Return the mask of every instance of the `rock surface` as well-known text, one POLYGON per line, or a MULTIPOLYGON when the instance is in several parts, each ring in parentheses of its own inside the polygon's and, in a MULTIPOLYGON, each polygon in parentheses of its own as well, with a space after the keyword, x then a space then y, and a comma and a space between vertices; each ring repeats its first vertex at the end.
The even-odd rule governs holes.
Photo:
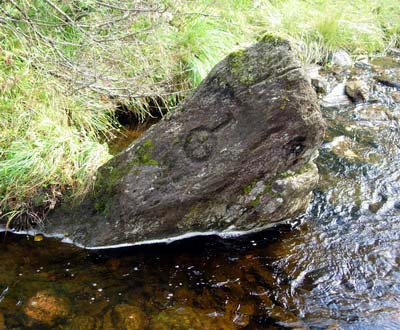
POLYGON ((392 92, 391 96, 394 102, 399 103, 400 103, 400 92, 398 91, 394 91, 396 92, 392 92))
POLYGON ((39 291, 36 295, 30 298, 27 303, 24 310, 26 315, 30 320, 30 321, 42 323, 49 325, 52 325, 56 318, 62 318, 68 316, 68 311, 67 306, 65 302, 62 298, 52 295, 45 291, 39 291))
POLYGON ((351 56, 343 49, 333 53, 331 57, 331 61, 332 65, 345 68, 346 67, 351 67, 353 63, 351 56))
POLYGON ((305 69, 311 80, 311 83, 314 88, 318 94, 325 94, 327 91, 328 87, 328 83, 325 78, 321 76, 319 72, 321 68, 321 66, 317 65, 313 64, 315 65, 309 65, 305 67, 305 69))
POLYGON ((108 330, 103 328, 103 326, 100 321, 93 317, 89 316, 85 316, 81 315, 81 316, 74 317, 63 329, 68 330, 108 330))
POLYGON ((129 330, 141 330, 147 328, 145 316, 141 309, 137 307, 126 304, 120 304, 115 307, 114 310, 116 326, 114 329, 129 330))
POLYGON ((222 330, 233 330, 237 328, 233 322, 221 316, 213 316, 212 310, 205 314, 205 310, 197 309, 183 306, 163 311, 154 319, 152 321, 150 328, 154 330, 168 330, 172 329, 177 330, 185 330, 189 329, 194 330, 211 330, 215 329, 222 330))
POLYGON ((397 71, 393 74, 383 74, 375 77, 376 80, 384 85, 388 86, 389 87, 393 87, 399 89, 400 89, 400 70, 398 71, 397 71))
POLYGON ((353 79, 347 81, 345 87, 345 91, 348 96, 355 102, 359 102, 359 101, 363 102, 367 100, 368 98, 368 94, 369 90, 368 86, 365 81, 353 79))
POLYGON ((258 230, 299 215, 307 208, 311 192, 318 180, 316 167, 310 164, 313 155, 321 143, 324 127, 316 96, 307 76, 287 41, 266 36, 263 40, 249 48, 231 54, 217 65, 192 95, 172 114, 150 129, 135 143, 103 166, 99 171, 94 192, 77 207, 60 209, 50 216, 44 231, 50 234, 59 234, 82 246, 95 248, 157 241, 202 233, 226 234, 258 230))

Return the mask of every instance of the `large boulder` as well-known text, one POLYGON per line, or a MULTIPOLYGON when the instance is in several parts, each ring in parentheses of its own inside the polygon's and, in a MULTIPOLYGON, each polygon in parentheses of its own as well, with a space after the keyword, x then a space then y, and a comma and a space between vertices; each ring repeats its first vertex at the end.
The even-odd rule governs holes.
POLYGON ((62 207, 49 217, 45 230, 49 234, 58 234, 68 238, 76 244, 91 248, 153 242, 205 233, 228 234, 258 230, 297 216, 307 208, 311 193, 318 180, 317 168, 312 162, 312 158, 321 143, 324 126, 315 93, 294 51, 287 41, 267 36, 252 47, 234 52, 218 64, 203 82, 179 108, 145 133, 140 139, 100 168, 94 190, 78 207, 62 207))

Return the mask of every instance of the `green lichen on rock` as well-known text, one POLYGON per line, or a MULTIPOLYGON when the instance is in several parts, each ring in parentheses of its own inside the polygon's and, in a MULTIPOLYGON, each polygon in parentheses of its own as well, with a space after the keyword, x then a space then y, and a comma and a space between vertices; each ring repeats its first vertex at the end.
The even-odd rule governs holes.
POLYGON ((281 96, 282 102, 280 106, 280 110, 285 110, 289 102, 290 101, 288 97, 284 96, 281 96))
POLYGON ((111 199, 113 195, 113 191, 115 186, 119 180, 121 180, 124 174, 122 173, 112 166, 107 166, 100 171, 92 195, 93 200, 94 198, 94 209, 103 216, 108 216, 111 206, 111 199))
POLYGON ((133 161, 133 165, 141 166, 146 165, 153 166, 157 166, 158 162, 154 159, 152 159, 150 154, 151 154, 154 148, 154 143, 150 140, 146 140, 138 149, 136 153, 136 156, 133 161))
MULTIPOLYGON (((253 85, 257 82, 260 70, 260 66, 259 65, 263 66, 263 60, 257 63, 251 62, 251 55, 243 49, 239 49, 229 55, 227 59, 230 70, 231 75, 233 80, 237 81, 242 85, 248 87, 253 85)), ((282 45, 288 45, 288 42, 284 39, 278 36, 269 34, 265 34, 260 40, 262 42, 271 45, 271 47, 276 47, 282 45)), ((284 108, 287 106, 284 104, 284 108)))
POLYGON ((272 179, 267 182, 263 191, 257 194, 255 198, 249 203, 251 205, 249 206, 255 207, 259 205, 262 197, 266 195, 268 195, 273 198, 277 198, 282 196, 281 195, 279 192, 274 191, 272 187, 274 180, 272 179))
POLYGON ((248 86, 252 85, 253 84, 255 80, 254 81, 254 76, 253 76, 249 74, 247 75, 242 75, 239 80, 241 84, 248 86))
POLYGON ((280 178, 286 178, 294 176, 296 173, 290 170, 286 171, 282 173, 281 173, 277 176, 280 178))
POLYGON ((107 200, 98 200, 95 204, 95 210, 101 214, 101 215, 106 216, 109 214, 111 206, 110 202, 107 200))
POLYGON ((281 197, 281 194, 273 189, 273 183, 275 182, 276 178, 276 177, 267 182, 264 190, 263 195, 267 194, 271 196, 272 197, 281 197))
POLYGON ((238 73, 242 70, 243 66, 243 62, 245 55, 245 51, 242 49, 236 51, 231 53, 228 57, 228 62, 230 66, 232 74, 233 73, 234 74, 238 73))
POLYGON ((230 66, 230 71, 232 75, 233 79, 239 81, 242 85, 249 86, 255 82, 256 78, 254 72, 254 67, 248 64, 248 62, 246 59, 246 53, 243 49, 235 51, 228 56, 228 62, 230 66))
POLYGON ((134 159, 122 167, 114 163, 110 163, 107 165, 102 167, 98 173, 98 177, 91 197, 94 199, 94 207, 97 212, 104 216, 108 215, 110 211, 112 199, 114 194, 115 188, 120 181, 131 171, 134 166, 157 166, 158 162, 150 157, 154 147, 152 140, 146 140, 137 149, 134 159))
POLYGON ((182 219, 182 221, 186 224, 191 224, 195 229, 195 224, 200 220, 198 219, 202 219, 202 215, 204 211, 204 206, 201 206, 200 204, 196 204, 192 206, 182 219))
POLYGON ((313 162, 309 162, 295 172, 291 170, 286 171, 281 173, 278 175, 277 175, 275 179, 283 179, 292 177, 303 174, 313 169, 314 164, 313 162))
POLYGON ((258 179, 253 180, 250 184, 243 188, 243 192, 246 196, 247 204, 253 207, 255 207, 259 205, 262 197, 265 195, 268 195, 273 198, 282 196, 278 192, 274 191, 272 187, 273 182, 277 179, 275 178, 271 179, 266 183, 262 180, 258 179))
POLYGON ((104 168, 104 169, 100 174, 101 185, 105 188, 111 188, 122 178, 125 173, 122 173, 119 169, 112 166, 108 166, 104 168))
POLYGON ((316 167, 312 161, 306 164, 301 168, 295 172, 290 170, 277 174, 266 182, 262 181, 255 181, 251 184, 245 187, 244 191, 247 196, 247 204, 253 207, 257 206, 261 203, 264 196, 268 196, 267 200, 275 200, 280 199, 285 200, 291 192, 291 189, 304 179, 305 174, 314 172, 316 167))
POLYGON ((261 37, 259 41, 262 42, 270 44, 275 47, 280 45, 282 44, 286 44, 289 42, 283 38, 279 36, 268 33, 266 33, 261 37))
POLYGON ((248 204, 250 204, 250 206, 255 207, 259 205, 260 203, 261 194, 260 194, 248 204))
POLYGON ((276 175, 272 178, 265 182, 261 179, 256 179, 242 189, 245 196, 247 205, 249 205, 253 207, 257 207, 260 203, 262 198, 267 195, 271 198, 275 199, 278 198, 284 198, 285 192, 277 191, 276 186, 274 190, 274 184, 278 181, 285 180, 292 180, 291 178, 295 179, 297 177, 312 170, 315 165, 311 161, 295 172, 290 170, 280 173, 276 175))
POLYGON ((252 182, 245 187, 243 188, 243 192, 244 194, 248 194, 252 191, 256 184, 258 180, 259 179, 254 179, 252 182))

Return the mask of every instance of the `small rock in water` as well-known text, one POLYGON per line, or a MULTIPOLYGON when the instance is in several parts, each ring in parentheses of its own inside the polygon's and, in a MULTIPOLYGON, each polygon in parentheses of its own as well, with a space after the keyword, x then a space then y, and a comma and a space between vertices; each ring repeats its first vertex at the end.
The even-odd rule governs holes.
POLYGON ((388 50, 388 54, 392 55, 393 56, 400 57, 400 48, 391 48, 388 50))
POLYGON ((345 93, 355 102, 362 101, 366 101, 368 98, 368 94, 369 90, 368 86, 364 81, 360 80, 350 80, 346 82, 345 89, 345 93))
POLYGON ((98 330, 102 329, 100 322, 93 317, 85 315, 79 315, 81 316, 74 317, 70 323, 65 327, 65 330, 98 330))
POLYGON ((250 316, 255 314, 255 309, 253 304, 239 304, 238 306, 237 302, 232 301, 226 304, 226 309, 225 314, 228 319, 232 319, 234 324, 236 324, 239 328, 240 329, 244 328, 248 326, 250 322, 250 316))
POLYGON ((39 242, 43 240, 43 235, 38 234, 34 236, 34 240, 35 242, 39 242))
POLYGON ((326 79, 319 74, 319 70, 321 69, 321 66, 317 65, 309 65, 305 67, 305 70, 308 74, 311 80, 311 83, 317 93, 321 94, 325 94, 327 91, 328 84, 326 79))
POLYGON ((332 54, 331 61, 332 65, 345 68, 345 67, 349 67, 352 66, 353 62, 351 57, 346 51, 342 49, 332 54))
POLYGON ((400 89, 400 72, 398 72, 397 75, 382 74, 375 77, 373 78, 382 84, 389 87, 393 87, 399 89, 400 89))
POLYGON ((394 206, 395 209, 400 210, 400 201, 396 201, 393 206, 394 206))
POLYGON ((394 118, 395 117, 391 118, 392 117, 390 113, 385 106, 383 106, 372 105, 361 109, 360 108, 357 114, 357 119, 363 121, 370 126, 374 121, 376 125, 377 124, 386 126, 388 124, 387 122, 391 119, 396 119, 394 118))
POLYGON ((355 63, 354 64, 355 67, 364 70, 368 70, 372 69, 372 65, 369 63, 369 59, 368 56, 358 56, 355 63))
POLYGON ((115 329, 128 330, 141 330, 147 328, 147 321, 143 312, 139 307, 134 306, 126 304, 120 304, 114 307, 114 313, 115 329))
POLYGON ((394 102, 399 103, 400 103, 400 91, 395 91, 391 93, 391 96, 394 102))
POLYGON ((326 147, 331 149, 334 154, 340 157, 342 157, 346 158, 350 160, 354 160, 360 158, 351 148, 353 147, 354 143, 355 142, 348 137, 344 136, 339 136, 334 138, 332 142, 329 143, 326 147))
POLYGON ((208 313, 201 309, 186 307, 177 307, 165 310, 160 313, 152 320, 150 328, 156 330, 168 330, 172 329, 177 330, 185 330, 189 329, 194 330, 212 330, 216 329, 223 330, 233 330, 237 328, 232 321, 222 316, 216 315, 211 311, 208 313))
POLYGON ((355 63, 354 66, 361 69, 365 70, 372 69, 372 65, 368 63, 361 61, 359 61, 355 63))
POLYGON ((326 80, 322 77, 320 75, 319 77, 311 78, 311 83, 312 85, 315 89, 318 94, 325 94, 327 91, 328 84, 326 80))
POLYGON ((280 306, 274 306, 271 310, 271 318, 277 323, 287 327, 287 329, 305 330, 309 328, 303 323, 301 319, 292 312, 280 306))
POLYGON ((368 207, 369 211, 374 212, 372 213, 377 213, 382 207, 382 202, 377 202, 370 204, 368 207))
POLYGON ((39 291, 35 296, 31 297, 28 301, 24 311, 31 321, 52 325, 57 318, 66 317, 68 313, 68 309, 66 303, 62 298, 52 295, 45 291, 39 291))

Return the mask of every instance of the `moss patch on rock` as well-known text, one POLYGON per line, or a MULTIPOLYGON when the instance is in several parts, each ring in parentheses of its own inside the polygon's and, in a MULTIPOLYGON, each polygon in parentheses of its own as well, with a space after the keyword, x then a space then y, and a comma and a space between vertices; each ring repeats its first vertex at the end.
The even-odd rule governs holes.
POLYGON ((276 35, 270 34, 271 33, 266 33, 261 37, 259 41, 262 42, 270 44, 275 47, 280 45, 282 44, 286 44, 289 42, 283 38, 276 35))
POLYGON ((102 167, 98 174, 98 176, 95 187, 92 194, 94 201, 94 207, 97 212, 104 216, 108 215, 110 210, 113 197, 117 184, 131 171, 133 167, 148 166, 158 166, 158 161, 152 158, 151 155, 155 146, 151 140, 145 140, 138 148, 133 159, 122 167, 112 161, 102 167))
POLYGON ((154 143, 150 140, 146 140, 138 149, 136 153, 136 157, 134 159, 132 163, 132 165, 143 166, 143 165, 156 166, 158 165, 158 161, 155 161, 157 160, 151 158, 151 154, 154 148, 154 143))
POLYGON ((242 49, 232 53, 228 57, 228 62, 230 66, 230 71, 233 79, 239 81, 242 85, 246 86, 250 86, 256 81, 256 77, 254 73, 255 69, 253 66, 249 65, 246 59, 246 52, 242 49))

